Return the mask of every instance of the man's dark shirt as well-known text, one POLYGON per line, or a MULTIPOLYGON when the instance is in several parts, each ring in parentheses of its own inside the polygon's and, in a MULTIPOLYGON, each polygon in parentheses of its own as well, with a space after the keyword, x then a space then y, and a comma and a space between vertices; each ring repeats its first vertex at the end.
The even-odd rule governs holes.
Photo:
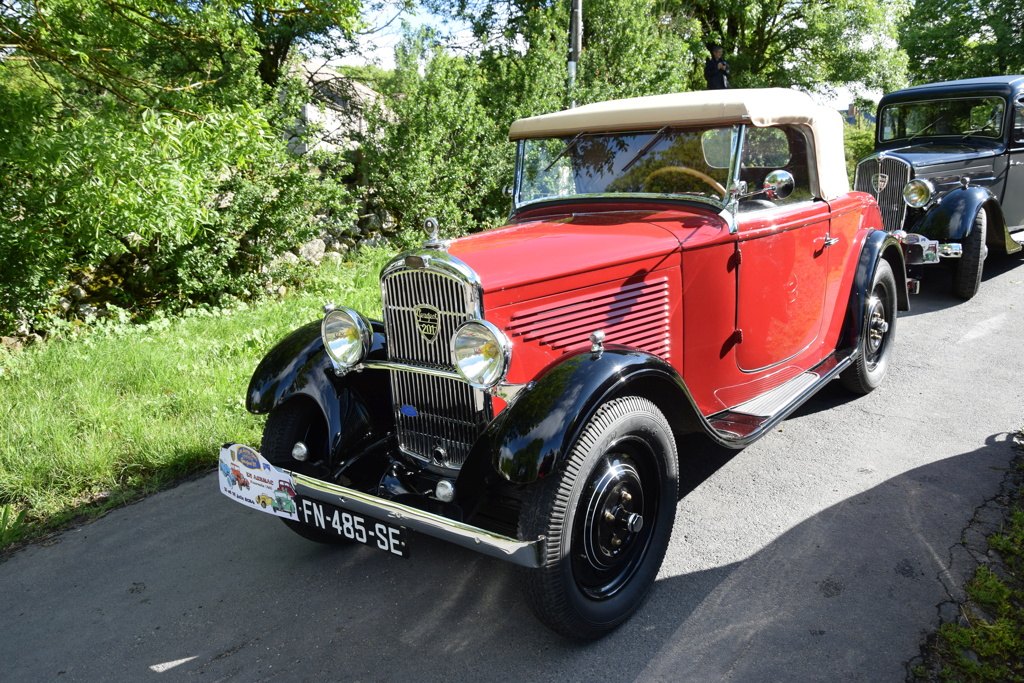
POLYGON ((723 59, 716 59, 710 58, 706 60, 704 74, 707 81, 709 90, 720 89, 728 89, 728 81, 729 67, 727 62, 723 59), (725 64, 725 70, 718 69, 718 64, 725 64))

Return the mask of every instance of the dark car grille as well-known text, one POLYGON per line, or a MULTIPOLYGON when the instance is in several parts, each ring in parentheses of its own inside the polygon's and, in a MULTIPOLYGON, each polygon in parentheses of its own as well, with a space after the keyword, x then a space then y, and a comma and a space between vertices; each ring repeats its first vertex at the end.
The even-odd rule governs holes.
MULTIPOLYGON (((450 357, 449 343, 458 325, 474 316, 478 304, 477 295, 472 286, 456 277, 424 269, 389 272, 382 279, 385 324, 388 342, 388 356, 390 361, 434 370, 456 372, 450 357), (437 334, 429 342, 421 332, 417 317, 417 308, 432 321, 436 310, 437 334)), ((391 370, 391 380, 398 437, 401 449, 416 458, 450 468, 460 468, 465 461, 470 448, 491 417, 490 400, 484 393, 459 380, 430 374, 391 370)))
POLYGON ((902 195, 902 190, 911 177, 911 168, 908 163, 900 159, 882 156, 865 159, 857 166, 854 190, 868 193, 875 197, 881 213, 885 230, 889 232, 902 228, 907 208, 902 195), (873 186, 872 179, 876 175, 885 178, 884 187, 877 189, 873 186))

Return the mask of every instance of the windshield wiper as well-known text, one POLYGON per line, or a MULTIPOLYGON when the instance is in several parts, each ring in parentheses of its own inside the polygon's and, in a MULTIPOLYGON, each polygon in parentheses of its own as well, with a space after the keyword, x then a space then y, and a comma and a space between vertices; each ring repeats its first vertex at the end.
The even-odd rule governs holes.
POLYGON ((944 115, 940 115, 937 119, 933 121, 916 132, 908 138, 908 142, 913 141, 917 137, 923 134, 944 119, 944 115))
POLYGON ((573 138, 570 141, 561 152, 559 152, 548 166, 543 169, 541 173, 545 173, 551 169, 561 158, 571 151, 578 141, 584 134, 582 131, 573 138))
MULTIPOLYGON (((997 115, 993 114, 987 122, 979 128, 973 129, 968 131, 963 135, 961 139, 966 139, 972 135, 979 133, 986 130, 990 128, 995 121, 997 115)), ((992 132, 995 132, 994 128, 992 132)))
POLYGON ((623 166, 620 172, 624 173, 651 149, 664 135, 670 128, 670 126, 666 125, 656 132, 652 137, 627 164, 623 166))

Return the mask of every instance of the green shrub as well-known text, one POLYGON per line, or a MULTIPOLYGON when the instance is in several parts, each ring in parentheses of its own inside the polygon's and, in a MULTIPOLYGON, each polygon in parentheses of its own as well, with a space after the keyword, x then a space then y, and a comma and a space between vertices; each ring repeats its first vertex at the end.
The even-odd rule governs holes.
POLYGON ((874 146, 874 130, 872 126, 844 124, 844 140, 846 163, 851 184, 855 178, 856 166, 859 161, 872 153, 874 146))
POLYGON ((55 311, 56 298, 68 291, 71 277, 83 285, 91 303, 110 303, 144 316, 159 308, 174 310, 196 303, 217 301, 225 295, 254 295, 268 278, 268 268, 275 255, 310 238, 322 220, 352 220, 356 212, 342 183, 289 156, 282 138, 273 131, 261 110, 242 105, 212 110, 198 116, 147 110, 134 114, 110 110, 64 120, 56 129, 22 126, 21 135, 0 153, 0 245, 0 332, 9 332, 21 319, 37 326, 55 311))

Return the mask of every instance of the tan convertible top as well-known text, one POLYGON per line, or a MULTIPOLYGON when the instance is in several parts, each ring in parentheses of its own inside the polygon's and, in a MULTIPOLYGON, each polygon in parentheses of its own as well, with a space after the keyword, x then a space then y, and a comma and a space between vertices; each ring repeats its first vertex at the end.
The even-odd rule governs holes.
POLYGON ((666 125, 748 124, 760 127, 785 124, 801 125, 810 129, 816 157, 818 194, 821 198, 830 199, 849 191, 843 144, 842 119, 837 111, 817 104, 805 93, 783 88, 696 91, 600 102, 554 113, 517 120, 512 124, 509 134, 511 140, 526 138, 574 135, 581 132, 605 132, 657 128, 666 125))

